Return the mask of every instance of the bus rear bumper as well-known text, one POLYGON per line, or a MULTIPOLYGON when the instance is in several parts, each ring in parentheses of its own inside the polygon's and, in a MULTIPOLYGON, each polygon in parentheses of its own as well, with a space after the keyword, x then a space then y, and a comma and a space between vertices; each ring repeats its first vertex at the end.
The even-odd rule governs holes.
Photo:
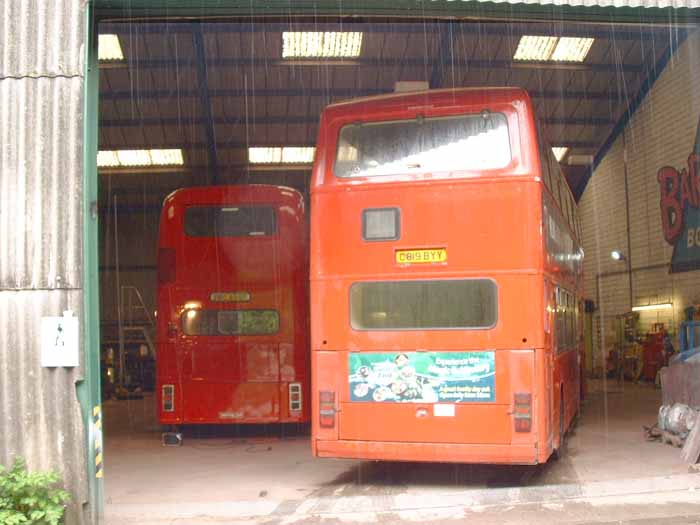
POLYGON ((538 463, 538 453, 535 445, 500 445, 435 443, 348 441, 340 440, 329 441, 317 440, 314 448, 317 457, 394 461, 410 461, 433 462, 502 464, 518 464, 533 465, 538 463))

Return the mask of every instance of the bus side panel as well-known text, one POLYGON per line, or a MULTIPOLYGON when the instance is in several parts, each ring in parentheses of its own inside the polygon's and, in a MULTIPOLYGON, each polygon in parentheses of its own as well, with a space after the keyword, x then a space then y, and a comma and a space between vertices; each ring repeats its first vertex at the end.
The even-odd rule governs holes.
POLYGON ((317 440, 338 440, 338 425, 337 416, 335 412, 332 418, 325 418, 322 427, 320 419, 320 392, 333 392, 334 400, 324 405, 324 409, 335 411, 339 405, 337 396, 338 384, 337 378, 341 369, 340 352, 332 351, 312 351, 311 365, 312 401, 311 410, 312 432, 312 453, 317 456, 317 440))
POLYGON ((182 422, 182 413, 183 401, 181 383, 178 375, 175 345, 171 343, 161 343, 158 347, 157 378, 156 388, 157 410, 159 421, 163 425, 172 424, 177 424, 182 422), (163 385, 172 385, 174 396, 172 410, 164 410, 163 385))
MULTIPOLYGON (((561 353, 555 357, 554 372, 557 379, 556 392, 563 396, 564 416, 564 431, 568 429, 579 408, 580 398, 580 390, 579 355, 577 349, 572 349, 561 353)), ((555 421, 558 429, 559 420, 558 417, 555 421)), ((559 406, 558 404, 555 411, 559 412, 559 406)))

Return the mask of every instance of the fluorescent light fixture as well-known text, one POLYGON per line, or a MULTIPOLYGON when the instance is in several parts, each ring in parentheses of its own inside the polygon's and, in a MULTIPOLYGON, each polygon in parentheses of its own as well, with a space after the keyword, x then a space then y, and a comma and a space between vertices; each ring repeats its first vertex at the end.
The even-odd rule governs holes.
POLYGON ((249 162, 252 164, 309 164, 313 162, 315 150, 315 147, 249 147, 249 162))
POLYGON ((551 61, 570 62, 583 62, 585 59, 594 41, 594 38, 585 38, 561 37, 551 57, 551 61))
POLYGON ((520 40, 513 59, 519 61, 544 61, 567 62, 583 62, 594 42, 594 38, 563 37, 549 36, 523 35, 520 40))
POLYGON ((525 61, 544 61, 549 60, 557 43, 558 37, 546 36, 523 35, 520 39, 519 43, 513 58, 514 60, 525 61))
POLYGON ((181 149, 152 149, 148 150, 111 150, 99 151, 97 157, 97 166, 103 168, 138 167, 161 166, 180 166, 184 164, 184 159, 181 149))
POLYGON ((559 162, 563 159, 566 154, 568 150, 568 147, 552 147, 552 151, 557 161, 559 162))
POLYGON ((632 308, 632 311, 650 311, 655 310, 672 309, 672 303, 661 303, 657 304, 653 304, 642 306, 636 306, 632 308))
POLYGON ((115 34, 100 34, 98 38, 98 59, 101 61, 120 61, 125 60, 118 36, 115 34))
POLYGON ((363 32, 283 32, 283 41, 282 58, 355 58, 360 56, 363 36, 363 32))

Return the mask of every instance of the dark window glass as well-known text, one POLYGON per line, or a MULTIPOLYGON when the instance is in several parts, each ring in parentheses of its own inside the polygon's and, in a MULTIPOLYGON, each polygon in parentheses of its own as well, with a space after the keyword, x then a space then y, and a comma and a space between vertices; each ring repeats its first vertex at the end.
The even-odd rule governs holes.
POLYGON ((279 312, 272 310, 187 310, 182 315, 182 324, 183 332, 187 335, 224 336, 239 335, 265 335, 274 334, 279 331, 279 312))
POLYGON ((188 237, 225 237, 248 236, 268 236, 276 233, 276 216, 274 208, 261 206, 251 207, 241 207, 231 206, 217 207, 193 206, 185 209, 185 232, 188 237))
POLYGON ((492 328, 497 322, 497 286, 492 280, 484 279, 460 280, 366 282, 353 284, 350 291, 351 324, 354 329, 363 330, 455 329, 460 328, 492 328))
POLYGON ((428 171, 485 170, 507 167, 511 160, 510 141, 506 116, 500 113, 485 112, 477 115, 463 115, 447 117, 417 118, 412 120, 350 124, 343 127, 340 132, 335 165, 335 175, 339 177, 368 177, 390 175, 400 173, 422 173, 428 171))
POLYGON ((371 241, 397 240, 400 236, 400 211, 396 208, 379 208, 375 209, 365 209, 362 213, 362 234, 364 240, 371 241))

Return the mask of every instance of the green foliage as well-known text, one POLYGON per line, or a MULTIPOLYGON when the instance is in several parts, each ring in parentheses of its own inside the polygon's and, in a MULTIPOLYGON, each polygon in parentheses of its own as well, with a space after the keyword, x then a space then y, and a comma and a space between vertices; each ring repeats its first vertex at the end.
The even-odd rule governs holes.
POLYGON ((61 523, 65 509, 64 505, 70 498, 69 493, 58 487, 59 477, 55 472, 43 472, 31 473, 27 471, 24 460, 18 457, 9 471, 0 464, 0 525, 57 525, 61 523))

